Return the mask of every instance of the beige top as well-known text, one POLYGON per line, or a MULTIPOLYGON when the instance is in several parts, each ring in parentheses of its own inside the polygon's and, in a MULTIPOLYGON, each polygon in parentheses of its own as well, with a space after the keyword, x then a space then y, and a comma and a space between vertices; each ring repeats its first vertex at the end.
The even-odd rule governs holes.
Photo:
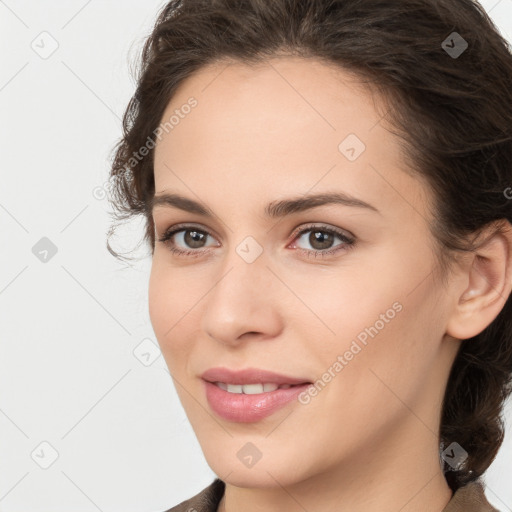
MULTIPOLYGON (((490 505, 485 496, 482 482, 478 479, 458 489, 442 512, 501 512, 490 505)), ((224 493, 225 485, 223 481, 217 478, 207 487, 190 499, 186 500, 170 509, 164 512, 217 512, 217 508, 224 493)))

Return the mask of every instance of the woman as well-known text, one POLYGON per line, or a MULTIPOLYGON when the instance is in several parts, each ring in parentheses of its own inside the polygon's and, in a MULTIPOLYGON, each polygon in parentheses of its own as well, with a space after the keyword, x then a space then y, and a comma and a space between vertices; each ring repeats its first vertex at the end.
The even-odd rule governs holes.
POLYGON ((181 401, 210 467, 219 478, 198 494, 170 511, 332 510, 357 512, 495 510, 485 499, 482 476, 495 457, 503 440, 502 407, 511 390, 512 358, 512 54, 481 6, 469 0, 308 0, 173 0, 163 8, 143 51, 137 90, 124 115, 124 136, 117 146, 111 174, 118 219, 143 214, 152 258, 148 303, 152 325, 181 401))

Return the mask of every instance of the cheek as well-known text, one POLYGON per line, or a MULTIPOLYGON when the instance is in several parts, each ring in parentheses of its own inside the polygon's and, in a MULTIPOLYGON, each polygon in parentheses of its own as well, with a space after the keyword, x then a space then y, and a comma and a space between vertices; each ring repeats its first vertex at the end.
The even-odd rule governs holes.
MULTIPOLYGON (((429 324, 435 324, 436 316, 433 307, 434 291, 430 284, 425 283, 412 293, 383 293, 379 301, 355 302, 345 320, 339 319, 336 327, 341 334, 330 345, 330 354, 324 349, 323 357, 325 369, 331 368, 335 376, 326 387, 324 406, 341 420, 351 418, 351 429, 376 436, 380 426, 388 424, 408 411, 404 404, 416 404, 424 392, 435 362, 440 341, 435 325, 429 328, 429 324), (341 363, 337 356, 342 356, 341 363)), ((322 380, 328 379, 327 374, 322 380)))
POLYGON ((162 353, 168 364, 177 357, 179 357, 180 348, 179 341, 185 338, 181 334, 191 312, 187 313, 190 308, 183 299, 183 293, 182 284, 176 281, 171 272, 158 262, 154 260, 151 269, 148 288, 148 310, 151 323, 162 353))
POLYGON ((163 279, 164 277, 160 271, 155 261, 153 261, 150 274, 148 289, 148 309, 151 322, 154 331, 160 344, 162 342, 161 335, 164 328, 165 311, 169 310, 169 304, 166 303, 169 299, 168 295, 164 292, 166 283, 163 279))
POLYGON ((341 396, 354 398, 353 403, 366 404, 372 410, 381 406, 386 393, 393 399, 384 382, 403 396, 411 397, 418 392, 418 379, 427 372, 437 351, 441 326, 436 326, 440 306, 436 304, 436 289, 431 279, 424 279, 430 272, 429 261, 409 254, 398 264, 396 253, 383 251, 373 264, 346 274, 341 279, 333 279, 328 288, 322 284, 308 292, 308 305, 329 329, 316 322, 310 321, 308 331, 316 344, 310 360, 315 360, 314 367, 324 372, 316 376, 322 380, 333 384, 326 384, 326 389, 337 390, 328 398, 333 408, 341 396), (323 334, 314 336, 313 325, 323 334), (335 283, 339 283, 337 292, 335 283))
MULTIPOLYGON (((356 318, 339 319, 337 324, 340 334, 328 344, 321 347, 319 363, 315 367, 320 369, 315 386, 319 391, 305 407, 304 414, 309 418, 326 418, 315 423, 319 438, 335 440, 336 448, 324 453, 325 460, 335 463, 344 454, 358 451, 362 444, 378 444, 391 434, 396 425, 411 414, 407 406, 413 408, 422 392, 425 381, 423 377, 431 365, 417 336, 419 332, 410 332, 417 312, 401 298, 400 303, 404 308, 397 307, 388 312, 388 324, 378 318, 381 312, 386 314, 388 300, 384 299, 382 308, 377 307, 356 318)), ((323 449, 316 446, 311 446, 311 450, 323 449)), ((318 356, 317 352, 311 359, 318 356)))

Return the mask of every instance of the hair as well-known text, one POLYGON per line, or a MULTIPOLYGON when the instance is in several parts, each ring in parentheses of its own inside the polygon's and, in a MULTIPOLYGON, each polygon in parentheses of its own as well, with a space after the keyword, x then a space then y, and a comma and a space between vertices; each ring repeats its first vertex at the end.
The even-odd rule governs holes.
MULTIPOLYGON (((145 239, 154 253, 155 231, 149 204, 155 193, 153 137, 167 106, 182 81, 207 65, 222 62, 256 65, 274 57, 287 55, 316 59, 357 75, 365 85, 379 92, 388 109, 384 116, 392 131, 399 139, 410 173, 427 184, 433 193, 431 229, 442 277, 461 254, 476 251, 476 237, 487 227, 495 234, 512 223, 512 201, 506 192, 512 184, 512 56, 510 47, 480 4, 471 0, 271 0, 172 0, 162 8, 142 50, 136 90, 123 115, 123 136, 113 149, 109 195, 117 222, 139 214, 145 218, 145 239), (450 55, 443 42, 453 37, 456 31, 469 45, 461 55, 450 55), (152 145, 144 159, 136 156, 151 141, 152 145)), ((442 469, 452 492, 480 477, 493 461, 504 439, 503 407, 512 390, 512 304, 510 295, 500 313, 483 332, 461 343, 448 380, 442 407, 439 435, 440 451, 456 441, 468 454, 464 462, 454 469, 442 461, 442 469)), ((106 248, 119 259, 108 240, 115 230, 111 225, 106 248)))

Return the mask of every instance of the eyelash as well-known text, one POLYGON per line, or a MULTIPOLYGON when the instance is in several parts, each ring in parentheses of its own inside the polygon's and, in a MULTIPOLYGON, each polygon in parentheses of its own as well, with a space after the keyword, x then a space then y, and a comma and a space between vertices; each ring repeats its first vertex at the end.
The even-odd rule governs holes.
MULTIPOLYGON (((311 250, 296 248, 299 252, 307 254, 308 257, 312 255, 317 256, 326 257, 331 255, 340 251, 347 251, 353 248, 355 244, 355 239, 347 237, 339 230, 322 225, 308 225, 296 233, 293 240, 300 238, 303 234, 313 230, 334 235, 338 237, 343 243, 326 250, 311 250)), ((214 237, 207 230, 201 229, 191 225, 180 225, 169 229, 157 240, 166 244, 171 252, 180 256, 199 257, 208 251, 208 249, 197 249, 186 250, 178 249, 169 243, 172 237, 176 234, 183 231, 194 231, 214 237)))

